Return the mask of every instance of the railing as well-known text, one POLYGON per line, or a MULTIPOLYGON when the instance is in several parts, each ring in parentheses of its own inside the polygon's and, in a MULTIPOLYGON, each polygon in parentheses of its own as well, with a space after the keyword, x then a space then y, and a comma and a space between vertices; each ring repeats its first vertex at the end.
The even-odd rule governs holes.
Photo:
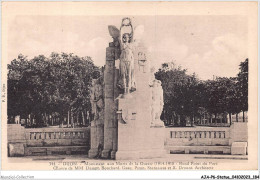
POLYGON ((29 137, 28 135, 29 139, 28 137, 29 140, 46 139, 82 139, 86 136, 84 132, 85 131, 78 131, 68 132, 65 131, 61 132, 29 132, 29 137))
POLYGON ((166 143, 167 145, 176 146, 197 146, 210 145, 208 146, 215 145, 227 145, 229 144, 230 128, 228 127, 184 127, 182 128, 166 128, 166 143))
POLYGON ((29 129, 25 129, 25 137, 27 146, 34 146, 38 147, 45 146, 62 146, 83 145, 89 145, 90 137, 90 129, 88 128, 31 128, 29 129))
POLYGON ((170 137, 173 138, 226 138, 226 132, 224 131, 170 131, 170 137))

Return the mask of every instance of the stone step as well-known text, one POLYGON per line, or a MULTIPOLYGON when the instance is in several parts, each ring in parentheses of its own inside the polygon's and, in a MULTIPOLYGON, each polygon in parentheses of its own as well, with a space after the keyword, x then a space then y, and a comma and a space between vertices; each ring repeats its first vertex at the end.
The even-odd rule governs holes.
POLYGON ((25 147, 25 154, 26 156, 37 155, 44 155, 61 154, 68 154, 66 155, 75 154, 86 154, 89 149, 89 146, 56 146, 54 147, 25 147))
POLYGON ((166 146, 165 148, 168 154, 230 154, 231 152, 231 147, 229 146, 166 146))

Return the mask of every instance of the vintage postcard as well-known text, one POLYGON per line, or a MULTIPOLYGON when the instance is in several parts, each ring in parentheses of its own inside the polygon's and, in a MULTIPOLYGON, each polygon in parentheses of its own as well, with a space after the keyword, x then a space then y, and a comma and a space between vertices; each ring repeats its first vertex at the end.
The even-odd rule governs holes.
MULTIPOLYGON (((258 2, 2 2, 2 47, 1 70, 1 167, 3 171, 8 170, 40 170, 82 172, 95 170, 101 172, 108 170, 118 171, 123 170, 133 171, 142 170, 175 172, 185 170, 200 172, 199 178, 208 179, 206 173, 210 170, 258 170, 258 43, 258 2)), ((242 178, 234 172, 228 175, 220 174, 216 179, 234 178, 259 179, 259 175, 245 174, 242 178)))

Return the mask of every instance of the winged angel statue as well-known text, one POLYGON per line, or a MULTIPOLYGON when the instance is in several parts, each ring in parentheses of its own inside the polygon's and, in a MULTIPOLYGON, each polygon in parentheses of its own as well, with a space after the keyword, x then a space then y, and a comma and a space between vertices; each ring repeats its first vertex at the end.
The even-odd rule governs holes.
POLYGON ((119 88, 124 90, 124 94, 127 94, 136 90, 135 72, 134 69, 134 55, 133 53, 135 49, 138 45, 144 31, 144 25, 139 25, 134 30, 130 18, 127 17, 122 19, 121 28, 120 26, 120 31, 114 26, 110 26, 108 27, 110 35, 111 35, 114 40, 114 42, 119 42, 121 52, 120 56, 119 71, 119 79, 117 85, 119 88))

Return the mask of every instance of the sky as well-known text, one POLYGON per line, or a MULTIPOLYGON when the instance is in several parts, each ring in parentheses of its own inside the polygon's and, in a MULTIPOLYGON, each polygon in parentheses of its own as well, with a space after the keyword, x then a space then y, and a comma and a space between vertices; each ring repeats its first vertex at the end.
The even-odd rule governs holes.
MULTIPOLYGON (((204 80, 213 78, 213 76, 228 77, 236 76, 239 70, 239 64, 247 58, 247 39, 248 33, 247 18, 244 16, 197 15, 184 15, 182 16, 140 16, 130 17, 134 27, 143 27, 144 31, 137 38, 142 40, 148 50, 148 56, 151 61, 153 66, 158 70, 162 63, 174 61, 178 65, 188 70, 188 74, 196 73, 200 79, 204 80)), ((114 25, 119 28, 123 16, 17 16, 8 26, 8 62, 16 58, 20 53, 31 58, 38 55, 44 55, 48 57, 52 52, 58 52, 73 53, 80 56, 91 56, 96 65, 101 66, 105 64, 105 50, 109 43, 112 39, 108 32, 108 25, 114 25)))

